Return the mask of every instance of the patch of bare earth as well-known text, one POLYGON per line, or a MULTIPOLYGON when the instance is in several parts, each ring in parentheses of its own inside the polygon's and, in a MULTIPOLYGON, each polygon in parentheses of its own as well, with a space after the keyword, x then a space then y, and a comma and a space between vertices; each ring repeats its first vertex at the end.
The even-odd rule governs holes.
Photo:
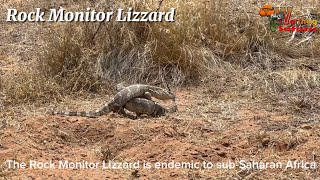
POLYGON ((290 160, 319 161, 320 150, 318 145, 320 138, 320 130, 319 121, 313 120, 305 121, 299 120, 292 115, 263 109, 259 102, 248 102, 240 100, 232 102, 220 99, 212 100, 204 94, 198 95, 193 88, 188 90, 182 90, 177 94, 178 98, 179 111, 166 117, 156 118, 145 118, 133 120, 115 114, 111 114, 94 119, 78 117, 66 117, 43 115, 22 119, 19 126, 7 127, 1 130, 0 159, 2 166, 0 177, 8 179, 38 179, 42 178, 85 179, 99 179, 103 178, 122 179, 126 178, 157 179, 193 179, 218 177, 222 179, 229 177, 236 178, 258 178, 262 179, 270 177, 279 178, 302 178, 313 179, 319 175, 319 169, 312 170, 294 169, 241 169, 237 167, 233 169, 203 168, 195 169, 181 168, 171 169, 143 169, 140 165, 140 169, 104 169, 100 166, 96 169, 14 169, 9 169, 5 160, 15 160, 19 162, 28 162, 34 160, 45 162, 54 161, 52 162, 65 161, 76 162, 87 161, 102 164, 103 159, 107 162, 111 160, 119 162, 172 162, 239 162, 240 160, 270 162, 286 162, 290 160))
MULTIPOLYGON (((63 161, 78 162, 87 161, 101 164, 103 161, 132 162, 147 162, 151 163, 162 162, 210 162, 214 163, 223 162, 255 161, 268 162, 281 162, 285 164, 288 160, 303 160, 307 162, 315 161, 319 164, 320 151, 319 146, 320 138, 319 93, 306 93, 307 98, 299 98, 299 91, 290 98, 270 98, 268 102, 263 102, 263 97, 251 98, 245 97, 232 97, 232 89, 227 94, 223 94, 225 89, 223 79, 221 84, 213 85, 211 89, 207 87, 197 87, 180 89, 177 94, 178 111, 166 117, 133 120, 114 114, 109 114, 98 118, 68 117, 45 115, 46 109, 57 109, 62 110, 66 107, 51 107, 41 104, 41 108, 32 102, 18 105, 11 104, 10 108, 4 108, 2 101, 2 92, 0 92, 0 179, 132 179, 136 178, 145 179, 239 179, 317 179, 320 173, 318 168, 313 170, 295 169, 241 169, 237 167, 233 169, 220 169, 216 167, 209 169, 202 167, 198 169, 186 168, 164 169, 104 169, 100 166, 96 169, 17 169, 9 168, 6 160, 14 160, 18 162, 28 162, 32 160, 47 162, 51 161, 56 162, 63 161)), ((0 20, 0 83, 9 75, 15 75, 19 72, 21 67, 28 67, 33 64, 41 43, 39 34, 43 33, 44 24, 22 23, 8 23, 0 20)), ((58 103, 54 100, 45 103, 59 104, 76 110, 95 109, 105 102, 105 97, 101 95, 81 96, 81 100, 73 100, 69 97, 63 97, 64 101, 58 103), (83 100, 85 96, 88 100, 83 100)), ((4 13, 8 7, 15 7, 27 10, 37 7, 69 7, 65 4, 40 2, 45 5, 30 3, 28 7, 21 1, 6 1, 0 9, 4 13)), ((317 83, 317 76, 313 76, 317 83)))

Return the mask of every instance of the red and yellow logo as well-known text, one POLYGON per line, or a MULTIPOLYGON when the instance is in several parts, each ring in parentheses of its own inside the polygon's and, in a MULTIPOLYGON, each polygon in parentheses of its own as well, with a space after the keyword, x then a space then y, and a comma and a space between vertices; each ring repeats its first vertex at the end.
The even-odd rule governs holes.
POLYGON ((281 6, 274 8, 272 5, 266 4, 259 10, 259 15, 262 17, 268 17, 270 24, 270 28, 272 32, 275 32, 278 28, 279 32, 281 32, 285 31, 286 32, 295 32, 293 31, 304 32, 308 31, 311 32, 316 32, 317 28, 317 19, 313 17, 307 18, 300 17, 296 18, 292 18, 291 15, 292 15, 293 7, 287 6, 281 6))

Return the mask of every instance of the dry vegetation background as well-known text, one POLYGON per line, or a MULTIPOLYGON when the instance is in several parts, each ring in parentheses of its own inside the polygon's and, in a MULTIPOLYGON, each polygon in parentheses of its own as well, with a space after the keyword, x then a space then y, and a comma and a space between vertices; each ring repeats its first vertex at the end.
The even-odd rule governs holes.
MULTIPOLYGON (((43 114, 49 109, 56 108, 58 103, 83 109, 83 101, 88 106, 93 103, 92 99, 100 99, 99 103, 103 103, 105 94, 111 94, 116 84, 122 82, 127 84, 145 83, 162 86, 167 82, 179 92, 190 92, 198 101, 188 101, 187 103, 194 103, 191 109, 186 109, 186 116, 198 117, 197 112, 210 111, 212 106, 218 106, 225 110, 221 117, 233 120, 232 111, 236 103, 243 102, 249 106, 274 109, 283 114, 289 114, 300 120, 298 124, 319 122, 320 78, 320 37, 317 31, 310 42, 297 45, 302 39, 296 37, 291 43, 287 43, 291 36, 286 33, 271 32, 268 28, 268 20, 257 15, 262 1, 224 0, 220 1, 194 0, 164 0, 161 4, 157 1, 135 1, 131 0, 119 1, 98 0, 90 1, 66 0, 49 1, 29 0, 25 1, 13 0, 1 0, 0 48, 0 128, 19 124, 15 120, 28 115, 43 114), (7 8, 17 8, 18 10, 29 11, 40 6, 44 11, 61 6, 70 11, 80 11, 90 7, 98 11, 111 10, 126 7, 132 7, 138 11, 165 11, 173 7, 177 9, 176 22, 172 23, 121 23, 117 22, 95 23, 7 23, 4 19, 7 8), (201 87, 202 91, 198 91, 195 87, 201 87), (226 105, 229 100, 232 104, 226 105)), ((305 13, 308 6, 320 14, 320 1, 268 1, 273 4, 294 5, 294 13, 305 13)), ((274 139, 281 139, 289 145, 301 143, 299 137, 288 133, 284 127, 285 133, 274 134, 274 139)), ((257 133, 256 141, 263 144, 266 135, 257 133)), ((216 124, 215 128, 221 134, 223 128, 228 127, 216 124)), ((201 126, 201 131, 192 130, 200 134, 205 133, 206 128, 201 126)), ((181 96, 181 105, 190 96, 181 96)), ((187 122, 185 132, 191 127, 187 122)), ((197 178, 189 174, 189 179, 197 178)), ((266 173, 259 178, 268 177, 266 173)), ((160 121, 166 125, 167 121, 160 121)), ((226 135, 225 138, 234 138, 226 135)))
MULTIPOLYGON (((319 37, 317 33, 309 44, 294 45, 302 39, 297 38, 296 42, 286 43, 291 36, 285 33, 273 33, 268 30, 268 23, 266 18, 261 18, 257 13, 260 1, 243 2, 229 1, 165 1, 160 5, 158 1, 141 2, 131 1, 124 1, 115 3, 111 1, 55 1, 51 2, 31 1, 27 4, 20 1, 5 1, 2 12, 6 12, 6 8, 13 7, 27 11, 37 7, 47 10, 61 6, 65 7, 71 11, 93 7, 97 10, 112 10, 122 7, 133 7, 137 10, 166 10, 171 7, 175 7, 178 11, 175 23, 119 23, 115 22, 103 23, 61 23, 31 24, 7 23, 2 21, 3 57, 9 59, 21 55, 19 59, 24 61, 23 65, 18 64, 18 70, 13 75, 1 76, 1 106, 14 106, 21 103, 49 102, 53 99, 60 100, 67 95, 77 95, 85 93, 101 93, 106 89, 113 88, 114 84, 124 81, 128 84, 137 83, 163 84, 166 80, 173 86, 189 85, 203 83, 207 84, 212 87, 213 94, 222 91, 228 91, 240 94, 275 96, 299 92, 312 92, 319 87, 319 73, 311 71, 303 65, 318 65, 319 55, 319 37), (16 46, 7 42, 10 36, 15 39, 22 38, 28 38, 29 42, 24 42, 16 46), (28 28, 22 34, 14 28, 28 28), (233 4, 242 4, 237 6, 233 4)), ((305 2, 290 1, 286 4, 293 4, 299 7, 313 5, 316 11, 318 7, 315 1, 305 2)))

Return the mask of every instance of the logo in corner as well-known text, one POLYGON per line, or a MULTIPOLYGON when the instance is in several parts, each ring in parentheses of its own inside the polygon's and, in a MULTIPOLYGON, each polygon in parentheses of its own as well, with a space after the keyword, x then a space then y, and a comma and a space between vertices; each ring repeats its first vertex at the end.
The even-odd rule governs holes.
POLYGON ((268 17, 271 32, 275 32, 278 28, 279 32, 295 32, 293 31, 304 32, 308 31, 311 32, 316 32, 317 28, 316 30, 317 21, 316 19, 309 16, 310 17, 304 17, 292 18, 293 7, 291 6, 285 6, 273 7, 272 5, 266 4, 259 10, 259 15, 262 17, 268 17))

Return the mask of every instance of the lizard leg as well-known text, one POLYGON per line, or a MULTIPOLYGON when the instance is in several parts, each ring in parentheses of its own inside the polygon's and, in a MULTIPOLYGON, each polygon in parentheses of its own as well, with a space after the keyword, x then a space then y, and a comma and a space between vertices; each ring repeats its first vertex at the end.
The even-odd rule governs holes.
POLYGON ((150 100, 152 100, 152 97, 150 92, 145 92, 144 94, 144 98, 150 100))
POLYGON ((137 116, 135 116, 129 113, 125 113, 125 116, 129 118, 134 120, 137 119, 137 116))
POLYGON ((119 114, 125 117, 127 117, 131 119, 137 119, 137 116, 135 116, 131 114, 126 112, 123 107, 120 107, 117 112, 119 114))
POLYGON ((140 113, 136 113, 137 118, 141 116, 141 114, 140 113))
POLYGON ((124 115, 126 114, 123 107, 120 107, 118 111, 119 114, 124 115))

